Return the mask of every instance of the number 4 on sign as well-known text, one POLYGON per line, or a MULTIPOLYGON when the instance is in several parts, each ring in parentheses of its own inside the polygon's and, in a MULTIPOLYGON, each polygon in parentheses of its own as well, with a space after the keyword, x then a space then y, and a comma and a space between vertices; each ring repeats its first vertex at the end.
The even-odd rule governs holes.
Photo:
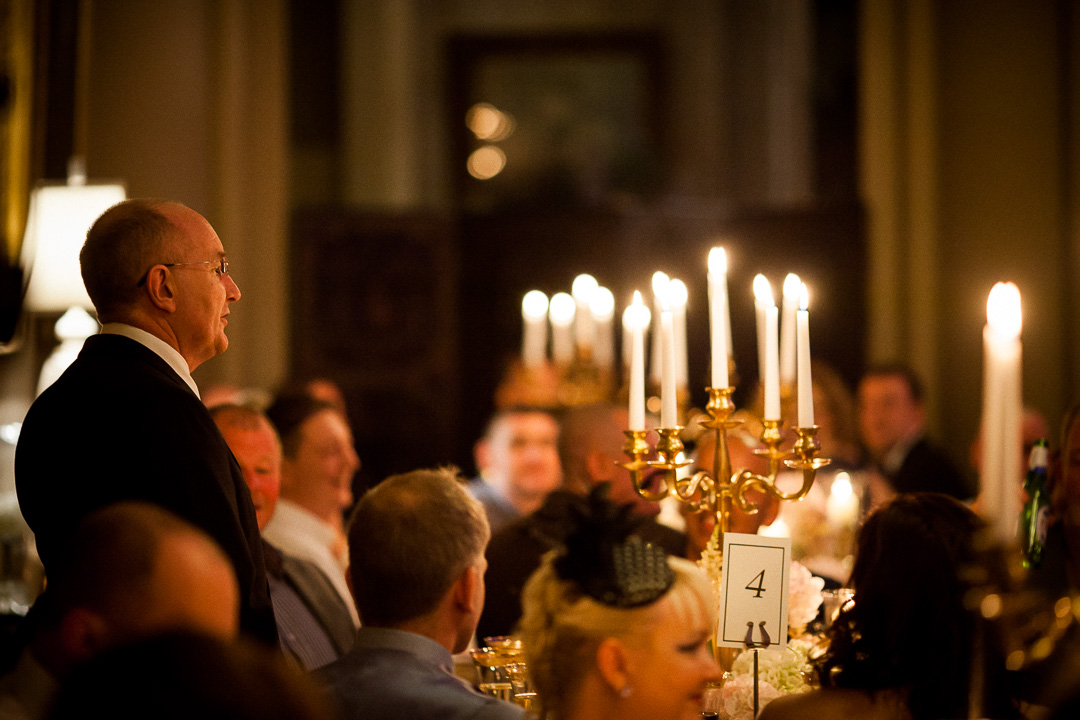
POLYGON ((724 537, 721 603, 717 640, 719 646, 745 648, 748 625, 769 627, 770 640, 775 646, 784 647, 787 637, 788 588, 791 557, 791 542, 789 538, 776 538, 727 532, 724 537))
POLYGON ((755 598, 760 598, 765 591, 764 584, 765 571, 763 568, 746 587, 745 589, 750 590, 755 592, 755 598))

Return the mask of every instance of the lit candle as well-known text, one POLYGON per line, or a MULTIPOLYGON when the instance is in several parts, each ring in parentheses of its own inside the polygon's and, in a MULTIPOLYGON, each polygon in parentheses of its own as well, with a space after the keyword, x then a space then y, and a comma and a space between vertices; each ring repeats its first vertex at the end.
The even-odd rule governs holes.
POLYGON ((522 309, 523 321, 522 360, 525 367, 534 368, 541 366, 546 358, 548 298, 544 293, 538 290, 532 290, 525 294, 522 303, 522 309))
POLYGON ((765 309, 766 320, 765 324, 766 330, 766 370, 764 394, 764 413, 763 418, 767 420, 780 420, 780 407, 778 343, 778 308, 773 305, 765 309))
POLYGON ((576 308, 574 325, 575 331, 575 338, 578 350, 587 354, 592 352, 595 338, 595 331, 591 311, 591 305, 592 297, 599 285, 593 276, 586 274, 581 274, 574 279, 571 291, 576 308))
POLYGON ((808 308, 808 289, 804 283, 801 287, 800 309, 796 312, 797 332, 797 362, 798 384, 798 425, 803 428, 812 427, 814 423, 813 393, 811 371, 808 308))
POLYGON ((853 525, 857 518, 859 506, 859 499, 854 492, 850 477, 847 472, 840 472, 835 475, 831 485, 829 496, 826 503, 826 515, 833 525, 842 527, 853 525))
POLYGON ((674 336, 674 349, 675 359, 674 363, 676 388, 681 390, 688 388, 687 324, 686 317, 688 298, 688 292, 685 284, 680 279, 672 278, 670 282, 668 298, 673 320, 674 336))
POLYGON ((631 337, 629 395, 629 430, 645 430, 644 343, 643 333, 649 311, 644 305, 640 291, 635 291, 633 301, 624 317, 628 319, 631 337))
POLYGON ((572 297, 566 293, 556 293, 551 299, 549 306, 549 317, 552 328, 552 356, 555 363, 563 365, 568 365, 573 361, 574 355, 573 327, 575 314, 575 303, 572 297))
POLYGON ((728 364, 728 328, 729 322, 727 310, 727 270, 726 255, 723 248, 715 247, 710 250, 708 258, 708 280, 710 324, 711 376, 711 388, 725 388, 729 387, 728 364))
POLYGON ((799 276, 790 272, 785 279, 782 290, 782 315, 780 325, 780 380, 784 386, 790 388, 796 382, 796 311, 798 310, 802 285, 799 276))
MULTIPOLYGON (((649 372, 650 378, 654 386, 660 386, 662 375, 662 357, 661 334, 658 329, 653 328, 649 372)), ((667 274, 659 271, 653 273, 651 284, 653 291, 653 316, 658 317, 658 325, 662 311, 661 294, 665 292, 670 280, 667 274)))
POLYGON ((661 310, 660 334, 661 338, 661 428, 672 428, 677 426, 677 406, 675 376, 675 350, 673 318, 669 302, 669 288, 654 283, 654 291, 659 299, 661 310))
POLYGON ((595 330, 595 345, 593 357, 597 366, 603 370, 612 371, 614 362, 613 329, 613 323, 615 302, 613 294, 608 288, 598 287, 593 293, 590 305, 590 311, 595 330))
POLYGON ((1022 325, 1021 296, 1014 283, 996 283, 987 299, 987 323, 984 329, 984 369, 982 490, 980 500, 984 515, 994 528, 1001 542, 1015 542, 1019 507, 1019 492, 1022 438, 1021 431, 1022 398, 1021 377, 1021 348, 1020 333, 1022 325))
POLYGON ((771 286, 763 274, 757 274, 753 282, 753 290, 755 298, 756 321, 758 352, 759 380, 762 386, 765 384, 766 356, 766 309, 774 304, 771 286))

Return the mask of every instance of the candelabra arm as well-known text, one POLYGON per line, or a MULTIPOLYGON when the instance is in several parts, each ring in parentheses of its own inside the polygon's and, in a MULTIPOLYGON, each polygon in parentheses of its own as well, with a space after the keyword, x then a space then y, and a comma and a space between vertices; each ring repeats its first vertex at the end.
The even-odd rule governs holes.
POLYGON ((732 481, 732 498, 735 504, 744 512, 751 514, 757 513, 759 509, 758 504, 748 499, 745 494, 750 490, 755 488, 763 492, 774 494, 778 492, 769 479, 747 470, 742 470, 732 481))
POLYGON ((799 500, 809 492, 813 484, 818 469, 831 463, 830 459, 816 457, 820 447, 816 438, 818 426, 795 428, 797 439, 793 449, 794 459, 785 459, 784 464, 789 468, 802 471, 803 477, 803 484, 797 492, 786 494, 773 486, 772 494, 782 500, 799 500))
POLYGON ((681 427, 663 428, 657 430, 660 436, 657 446, 658 461, 645 460, 649 454, 649 447, 645 438, 647 430, 633 430, 623 431, 627 438, 623 452, 630 457, 629 462, 618 463, 629 471, 635 490, 640 497, 652 502, 657 502, 668 496, 676 486, 678 469, 690 464, 677 458, 683 449, 683 444, 679 438, 681 427), (649 486, 654 481, 659 481, 659 488, 653 491, 649 486), (655 470, 646 475, 645 469, 655 470))

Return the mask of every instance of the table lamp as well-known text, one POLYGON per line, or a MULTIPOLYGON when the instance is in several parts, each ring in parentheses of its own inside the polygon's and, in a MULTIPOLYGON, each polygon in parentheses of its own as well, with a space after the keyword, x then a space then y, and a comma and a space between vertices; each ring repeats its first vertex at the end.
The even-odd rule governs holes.
POLYGON ((56 334, 61 343, 45 362, 38 383, 38 394, 51 384, 77 356, 85 339, 97 331, 99 325, 86 311, 92 307, 80 274, 79 253, 89 227, 106 209, 126 198, 125 186, 119 183, 85 183, 85 175, 73 172, 66 183, 42 183, 32 192, 23 249, 29 276, 25 307, 32 312, 50 313, 63 312, 56 325, 56 334))

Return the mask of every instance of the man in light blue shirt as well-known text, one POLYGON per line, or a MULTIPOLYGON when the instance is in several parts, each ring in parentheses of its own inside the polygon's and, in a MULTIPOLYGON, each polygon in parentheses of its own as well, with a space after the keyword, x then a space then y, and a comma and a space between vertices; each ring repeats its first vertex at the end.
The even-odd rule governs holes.
POLYGON ((520 720, 524 712, 514 705, 477 692, 453 674, 452 654, 467 649, 484 603, 485 548, 491 532, 481 507, 448 470, 420 470, 389 478, 369 492, 357 504, 348 529, 350 557, 349 579, 362 625, 351 653, 316 672, 345 717, 362 717, 366 720, 387 720, 407 717, 411 720, 520 720))

